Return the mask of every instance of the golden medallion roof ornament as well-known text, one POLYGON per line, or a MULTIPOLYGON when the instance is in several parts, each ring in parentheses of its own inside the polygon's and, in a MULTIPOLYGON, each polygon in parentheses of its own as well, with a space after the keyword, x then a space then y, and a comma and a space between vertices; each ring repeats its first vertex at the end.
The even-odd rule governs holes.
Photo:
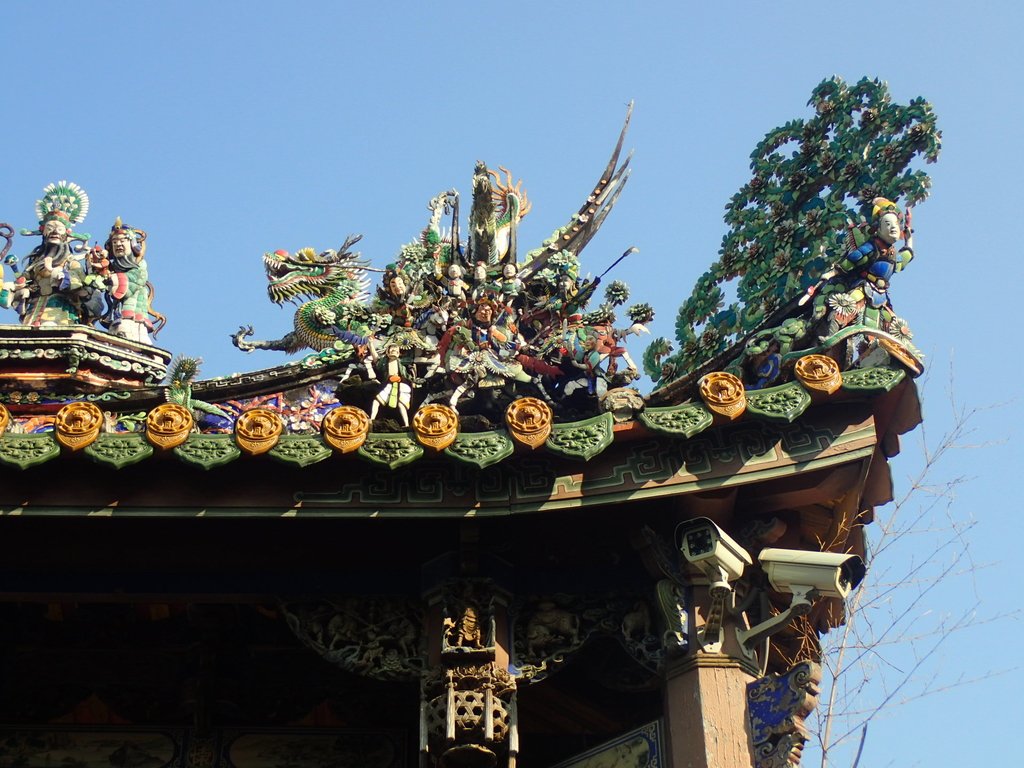
POLYGON ((181 405, 173 403, 164 403, 157 406, 148 413, 146 420, 146 436, 149 442, 160 449, 167 450, 175 447, 185 442, 194 425, 194 420, 189 409, 181 405))
POLYGON ((744 387, 742 381, 734 375, 726 372, 713 372, 702 377, 699 383, 700 395, 709 409, 718 418, 722 420, 734 420, 742 414, 746 408, 746 399, 744 387))
POLYGON ((94 442, 98 436, 103 423, 103 413, 95 404, 84 402, 75 402, 64 406, 58 411, 55 422, 56 439, 62 445, 74 451, 80 450, 94 442))
POLYGON ((812 354, 799 359, 794 367, 795 376, 809 391, 812 397, 818 398, 833 394, 842 386, 842 376, 838 363, 832 358, 824 355, 812 354))
POLYGON ((510 404, 506 410, 506 422, 513 438, 517 442, 534 449, 544 444, 551 432, 553 417, 553 413, 551 407, 541 399, 528 397, 519 399, 510 404))
POLYGON ((457 413, 450 407, 439 404, 429 404, 420 408, 413 418, 413 428, 417 439, 421 444, 439 451, 445 449, 454 442, 458 432, 459 423, 457 413))
POLYGON ((370 423, 369 416, 359 408, 344 405, 333 409, 325 415, 321 427, 321 432, 324 439, 332 448, 344 454, 356 451, 365 441, 370 429, 370 423))
POLYGON ((265 453, 274 447, 278 441, 284 429, 284 424, 281 418, 276 412, 263 408, 255 408, 244 412, 238 418, 235 425, 235 440, 239 448, 247 454, 254 455, 265 453))

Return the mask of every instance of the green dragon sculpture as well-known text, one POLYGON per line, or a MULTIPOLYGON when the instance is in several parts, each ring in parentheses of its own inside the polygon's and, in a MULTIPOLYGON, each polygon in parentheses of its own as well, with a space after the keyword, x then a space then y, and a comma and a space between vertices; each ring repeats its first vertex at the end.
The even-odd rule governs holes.
POLYGON ((263 259, 268 279, 268 294, 273 303, 295 302, 301 297, 308 297, 308 301, 301 303, 295 313, 293 330, 281 338, 273 340, 248 340, 254 332, 251 325, 242 326, 231 338, 235 346, 248 353, 258 349, 285 351, 291 354, 308 347, 316 351, 336 349, 343 353, 350 353, 363 344, 379 320, 365 305, 369 281, 365 274, 369 267, 358 253, 352 253, 349 249, 361 239, 361 234, 348 237, 338 251, 328 250, 318 254, 311 248, 303 248, 293 254, 283 250, 263 254, 263 259))
POLYGON ((513 183, 511 172, 499 165, 499 170, 505 177, 480 162, 475 167, 473 179, 473 202, 469 223, 470 237, 463 254, 459 234, 459 193, 453 189, 439 193, 427 204, 432 216, 418 239, 402 246, 395 261, 405 275, 414 280, 429 279, 442 280, 453 264, 461 270, 479 261, 490 267, 515 261, 517 242, 516 233, 518 225, 532 207, 522 188, 522 181, 513 183), (442 230, 441 223, 445 215, 451 215, 451 226, 446 230, 442 230))

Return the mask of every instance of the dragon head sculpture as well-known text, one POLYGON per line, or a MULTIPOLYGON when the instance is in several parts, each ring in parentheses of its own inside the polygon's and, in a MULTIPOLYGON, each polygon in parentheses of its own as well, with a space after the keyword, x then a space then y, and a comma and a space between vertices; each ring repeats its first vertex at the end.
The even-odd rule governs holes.
POLYGON ((263 259, 268 281, 268 296, 274 303, 281 304, 287 301, 296 302, 300 297, 313 298, 322 298, 339 291, 355 295, 363 293, 368 285, 364 272, 366 264, 357 253, 351 253, 348 249, 359 240, 361 236, 354 236, 347 239, 339 250, 328 250, 318 254, 313 248, 301 248, 293 254, 283 250, 264 253, 263 259))

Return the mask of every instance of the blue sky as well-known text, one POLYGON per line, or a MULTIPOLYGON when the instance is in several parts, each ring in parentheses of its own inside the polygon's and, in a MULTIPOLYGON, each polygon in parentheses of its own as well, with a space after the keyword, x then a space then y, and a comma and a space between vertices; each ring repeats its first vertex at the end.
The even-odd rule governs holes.
MULTIPOLYGON (((631 244, 641 250, 614 274, 659 311, 653 334, 671 337, 675 311, 718 250, 723 205, 747 177, 748 155, 766 130, 805 114, 810 90, 825 76, 884 78, 899 102, 921 95, 933 103, 945 141, 933 175, 933 197, 915 210, 915 261, 893 286, 894 302, 929 359, 925 398, 928 437, 940 435, 951 425, 950 381, 960 404, 980 410, 971 442, 994 445, 955 452, 940 472, 974 478, 961 487, 953 514, 976 523, 968 536, 979 573, 947 580, 928 599, 932 615, 961 613, 981 598, 981 615, 999 614, 1020 606, 1015 555, 1024 531, 1014 486, 1021 458, 1020 373, 1015 354, 1014 290, 1022 281, 1018 244, 1022 53, 1019 38, 1024 12, 1016 2, 863 4, 634 2, 406 3, 380 4, 311 2, 39 3, 9 0, 2 6, 4 119, 0 131, 0 221, 34 227, 33 204, 45 183, 65 178, 83 185, 93 202, 84 230, 100 238, 117 216, 150 232, 148 257, 158 308, 171 319, 158 341, 170 350, 204 357, 203 377, 275 365, 287 359, 278 353, 241 354, 227 338, 241 323, 254 323, 257 338, 276 338, 288 330, 291 312, 268 303, 260 257, 264 250, 337 247, 349 232, 363 233, 362 252, 381 267, 425 225, 428 198, 453 185, 466 194, 475 160, 505 165, 523 180, 534 207, 520 231, 521 247, 539 243, 580 204, 609 155, 630 99, 637 101, 628 146, 635 148, 634 173, 620 204, 584 254, 585 269, 597 275, 631 244)), ((897 708, 872 724, 861 766, 998 764, 1024 714, 1018 695, 1024 675, 1019 669, 897 708)), ((1020 619, 1001 620, 949 639, 928 664, 951 681, 1017 665, 1010 643, 1020 619)), ((893 471, 899 487, 920 463, 919 435, 910 435, 893 471)), ((909 560, 931 545, 920 542, 897 554, 909 560)))

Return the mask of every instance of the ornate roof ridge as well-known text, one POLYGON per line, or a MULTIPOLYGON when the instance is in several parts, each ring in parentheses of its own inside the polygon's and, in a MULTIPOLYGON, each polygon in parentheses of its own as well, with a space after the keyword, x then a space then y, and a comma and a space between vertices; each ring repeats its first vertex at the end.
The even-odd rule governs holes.
POLYGON ((165 401, 142 415, 116 417, 85 400, 68 403, 51 416, 17 416, 0 404, 0 464, 25 469, 68 455, 82 455, 97 463, 121 469, 162 453, 170 453, 183 462, 209 469, 249 456, 264 455, 296 467, 306 467, 338 455, 353 454, 373 464, 395 469, 430 455, 484 468, 519 453, 540 449, 559 458, 590 461, 615 442, 650 435, 687 441, 711 428, 750 420, 781 424, 793 423, 814 405, 862 400, 889 392, 908 377, 903 367, 885 365, 841 372, 831 358, 809 354, 796 367, 794 381, 758 390, 746 390, 734 375, 721 370, 702 377, 698 399, 668 406, 648 406, 626 395, 620 409, 573 421, 557 422, 549 405, 536 398, 519 398, 506 409, 504 429, 462 430, 456 414, 444 405, 427 405, 417 411, 410 430, 373 432, 369 415, 359 408, 335 403, 325 410, 317 430, 288 431, 288 413, 264 401, 241 409, 231 428, 212 434, 198 434, 192 410, 180 404, 165 401))

